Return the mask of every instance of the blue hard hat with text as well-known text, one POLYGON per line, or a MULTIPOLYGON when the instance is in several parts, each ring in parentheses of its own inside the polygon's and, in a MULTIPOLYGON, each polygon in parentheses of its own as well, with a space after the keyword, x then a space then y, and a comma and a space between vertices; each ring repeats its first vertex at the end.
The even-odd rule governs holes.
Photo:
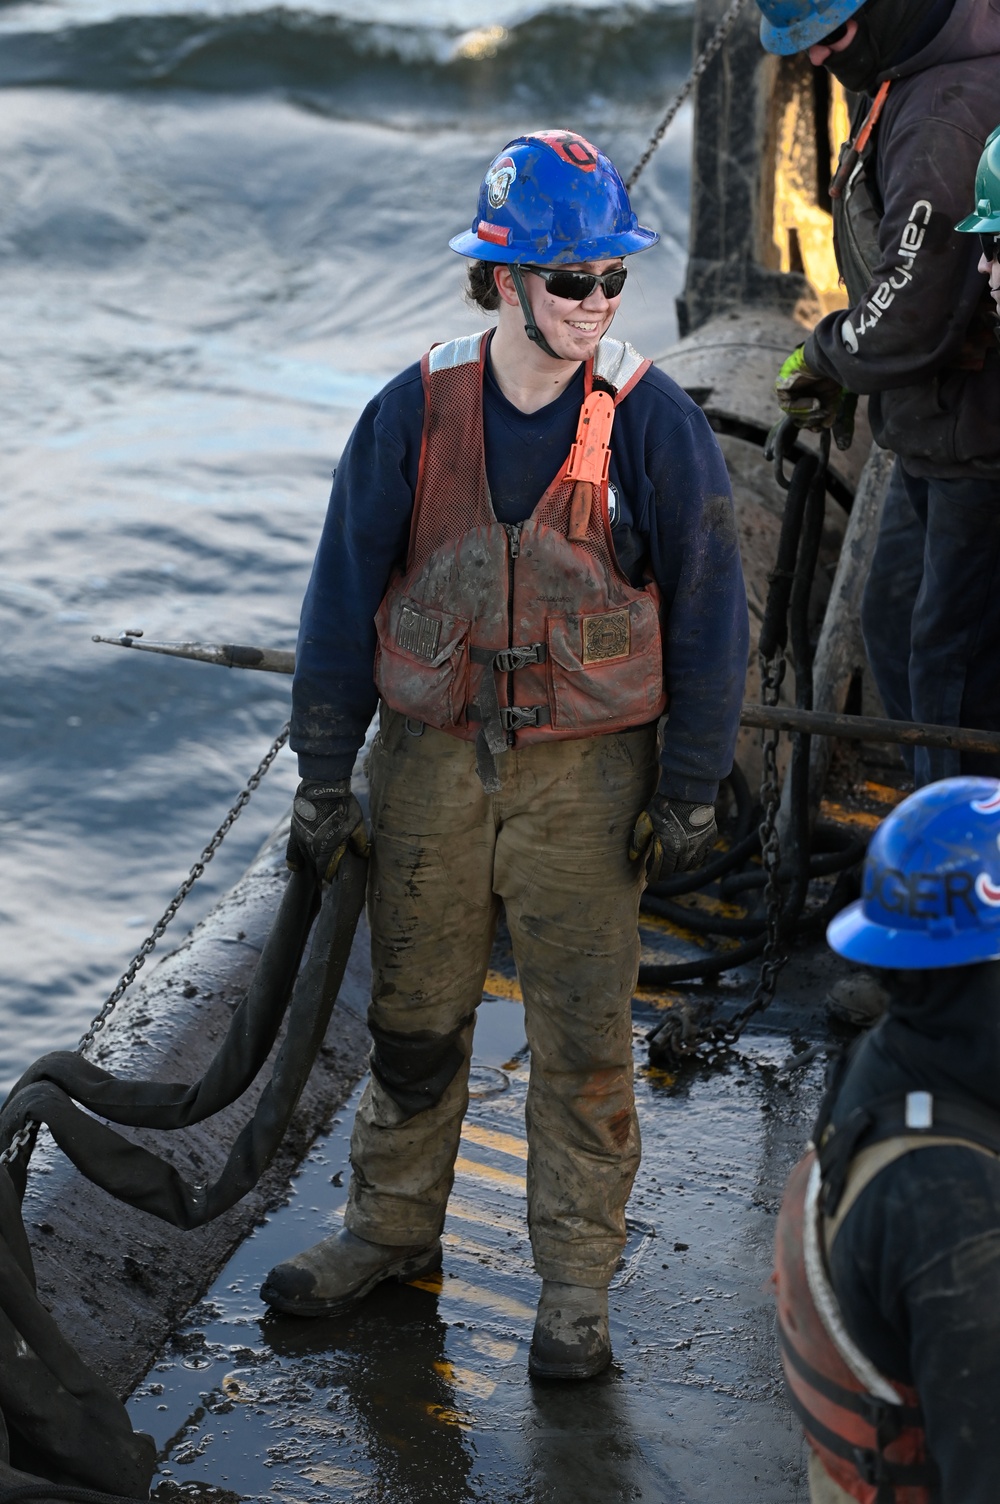
POLYGON ((826 3, 818 3, 814 0, 756 0, 761 13, 760 38, 764 50, 777 55, 789 55, 804 51, 833 32, 861 8, 866 0, 830 0, 826 3))
POLYGON ((904 800, 882 823, 872 839, 864 865, 862 898, 838 914, 827 929, 827 940, 834 950, 851 960, 872 966, 899 969, 938 969, 1000 958, 1000 780, 961 776, 928 785, 904 800))
POLYGON ((547 265, 608 259, 646 250, 659 240, 656 232, 639 226, 624 184, 611 159, 580 135, 566 130, 551 130, 520 137, 508 143, 487 169, 480 191, 476 214, 470 229, 453 237, 448 244, 459 254, 489 262, 547 265))

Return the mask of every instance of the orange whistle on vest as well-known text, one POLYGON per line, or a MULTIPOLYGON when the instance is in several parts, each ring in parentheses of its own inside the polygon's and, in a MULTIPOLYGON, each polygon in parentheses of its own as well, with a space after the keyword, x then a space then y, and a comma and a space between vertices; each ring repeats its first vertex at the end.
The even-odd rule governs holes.
POLYGON ((582 404, 577 431, 568 460, 564 479, 577 482, 573 492, 568 538, 579 542, 587 536, 594 488, 603 486, 607 479, 610 460, 609 442, 615 413, 613 398, 606 392, 596 391, 587 396, 582 404))

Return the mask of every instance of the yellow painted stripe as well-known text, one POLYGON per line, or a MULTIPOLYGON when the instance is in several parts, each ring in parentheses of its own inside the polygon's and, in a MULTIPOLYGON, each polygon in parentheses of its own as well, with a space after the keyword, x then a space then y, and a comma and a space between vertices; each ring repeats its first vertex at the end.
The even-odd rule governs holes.
POLYGON ((487 1180, 521 1196, 526 1196, 526 1182, 525 1178, 491 1166, 459 1156, 455 1163, 456 1173, 463 1173, 477 1179, 487 1180))
POLYGON ((474 1350, 489 1358, 505 1363, 516 1357, 519 1347, 517 1343, 496 1338, 484 1331, 479 1330, 468 1334, 467 1341, 474 1350))
POLYGON ((415 1280, 410 1283, 415 1287, 451 1300, 459 1304, 484 1308, 517 1320, 534 1320, 535 1310, 512 1298, 504 1296, 493 1290, 487 1290, 450 1275, 446 1278, 439 1274, 415 1280))
POLYGON ((864 811, 851 810, 837 802, 825 799, 821 801, 820 811, 821 815, 838 823, 871 830, 875 829, 882 821, 884 816, 864 811))
POLYGON ((872 798, 883 804, 894 806, 901 802, 907 796, 905 792, 890 786, 883 785, 866 779, 862 786, 866 793, 872 798))
POLYGON ((480 1206, 465 1200, 460 1196, 453 1194, 448 1201, 448 1216, 459 1220, 525 1235, 526 1227, 523 1220, 519 1220, 491 1207, 480 1206))
POLYGON ((513 1135, 482 1127, 476 1124, 466 1122, 463 1126, 461 1136, 463 1140, 498 1151, 526 1161, 528 1152, 526 1141, 513 1135))
POLYGON ((503 999, 523 1003, 523 995, 519 981, 515 978, 510 978, 497 971, 489 970, 486 975, 484 986, 484 993, 503 999))
POLYGON ((491 1397, 497 1387, 495 1381, 471 1369, 454 1365, 446 1361, 433 1362, 433 1369, 461 1393, 467 1393, 478 1399, 487 1400, 491 1397))
POLYGON ((501 1250, 495 1245, 491 1247, 453 1232, 442 1234, 442 1242, 458 1257, 466 1257, 476 1260, 479 1264, 502 1258, 503 1267, 508 1270, 515 1265, 522 1269, 530 1270, 532 1266, 530 1258, 512 1249, 510 1243, 506 1242, 501 1250))
POLYGON ((432 1418, 444 1424, 450 1425, 465 1430, 472 1429, 474 1425, 474 1418, 467 1414, 432 1403, 426 1403, 424 1407, 427 1414, 432 1418))

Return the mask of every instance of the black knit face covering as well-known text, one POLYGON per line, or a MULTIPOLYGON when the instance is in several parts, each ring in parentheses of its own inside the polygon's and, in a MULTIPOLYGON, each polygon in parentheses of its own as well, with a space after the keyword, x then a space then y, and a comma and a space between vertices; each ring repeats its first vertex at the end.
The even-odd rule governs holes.
POLYGON ((930 25, 932 11, 941 11, 941 25, 950 13, 952 0, 869 0, 855 15, 857 34, 849 47, 842 51, 831 53, 824 64, 848 91, 859 93, 874 93, 881 73, 918 49, 912 45, 915 39, 922 47, 936 28, 931 27, 927 38, 920 37, 925 21, 930 25))

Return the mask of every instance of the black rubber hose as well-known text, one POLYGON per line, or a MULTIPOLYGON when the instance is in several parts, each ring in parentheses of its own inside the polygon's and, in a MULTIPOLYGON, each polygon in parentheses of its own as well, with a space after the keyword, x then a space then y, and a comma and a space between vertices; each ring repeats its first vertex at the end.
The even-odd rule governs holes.
POLYGON ((718 975, 757 957, 764 951, 767 935, 761 935, 731 950, 708 952, 703 960, 675 963, 650 963, 639 966, 639 985, 652 988, 672 986, 679 982, 718 975))
POLYGON ((759 652, 766 659, 772 659, 779 648, 784 648, 788 639, 788 617, 791 594, 795 576, 797 556, 807 496, 819 462, 811 454, 797 464, 787 494, 775 566, 768 578, 769 588, 758 643, 759 652))
MULTIPOLYGON (((788 490, 775 568, 769 577, 769 590, 759 640, 760 653, 769 660, 786 644, 791 629, 797 705, 808 710, 812 702, 812 651, 808 628, 808 605, 822 538, 825 502, 825 467, 811 454, 798 460, 788 490)), ((765 915, 735 919, 701 914, 670 902, 662 888, 644 896, 643 907, 695 932, 748 938, 743 945, 691 962, 642 965, 639 971, 639 984, 654 987, 721 973, 761 954, 767 942, 765 915)), ((784 866, 792 881, 781 911, 780 930, 787 939, 795 934, 806 902, 813 862, 808 845, 808 789, 810 737, 800 733, 794 736, 790 773, 791 837, 784 866)), ((833 854, 833 867, 854 865, 851 852, 833 854)), ((719 872, 708 876, 702 868, 697 886, 706 886, 719 872)), ((695 891, 695 884, 671 886, 671 893, 695 891)), ((722 871, 735 867, 732 849, 722 864, 722 871)), ((766 885, 766 873, 749 875, 766 885)), ((807 916, 806 923, 822 922, 815 916, 807 916)), ((827 906, 837 897, 839 881, 827 906)))
MULTIPOLYGON (((855 841, 846 848, 838 851, 812 854, 809 859, 808 871, 810 878, 833 875, 859 864, 863 859, 867 849, 867 841, 855 841)), ((767 875, 762 869, 733 875, 723 880, 720 886, 720 894, 725 900, 743 891, 761 889, 766 885, 767 875)), ((778 873, 779 881, 788 882, 793 876, 792 869, 782 864, 778 873)))

